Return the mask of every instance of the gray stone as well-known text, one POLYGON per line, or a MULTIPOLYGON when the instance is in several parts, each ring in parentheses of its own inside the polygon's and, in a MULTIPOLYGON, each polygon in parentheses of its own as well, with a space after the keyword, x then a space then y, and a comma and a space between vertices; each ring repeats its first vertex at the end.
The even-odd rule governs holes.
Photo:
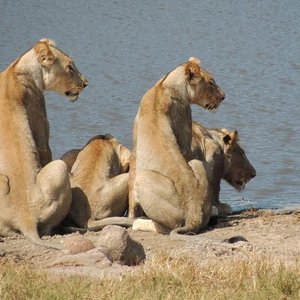
POLYGON ((108 259, 107 254, 108 256, 107 250, 100 247, 92 249, 86 252, 74 254, 65 255, 58 259, 53 262, 47 266, 48 268, 53 267, 89 267, 91 266, 96 267, 101 269, 109 267, 112 265, 112 262, 108 259))
POLYGON ((75 254, 79 253, 86 252, 94 248, 95 248, 94 244, 88 239, 81 235, 70 235, 65 237, 64 237, 62 241, 64 254, 65 253, 68 254, 75 254))
POLYGON ((98 246, 106 247, 109 251, 112 262, 116 262, 122 265, 127 265, 129 266, 138 264, 145 260, 146 256, 143 246, 138 242, 132 239, 129 235, 126 229, 122 227, 114 225, 109 225, 102 230, 99 235, 99 239, 97 245, 98 246))

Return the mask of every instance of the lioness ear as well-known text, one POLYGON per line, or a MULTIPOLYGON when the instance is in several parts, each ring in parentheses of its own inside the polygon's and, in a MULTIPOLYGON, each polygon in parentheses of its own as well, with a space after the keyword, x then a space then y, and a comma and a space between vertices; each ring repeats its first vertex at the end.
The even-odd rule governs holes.
POLYGON ((224 136, 223 139, 224 144, 228 145, 229 144, 231 139, 229 135, 230 134, 228 134, 224 136))
POLYGON ((190 57, 188 61, 191 62, 193 62, 199 65, 200 67, 201 65, 201 60, 195 57, 190 57))
POLYGON ((233 131, 229 133, 231 136, 232 141, 238 141, 238 131, 236 130, 234 131, 233 131))
POLYGON ((201 69, 199 64, 193 60, 192 60, 188 62, 185 67, 185 75, 187 79, 187 81, 191 84, 195 84, 200 81, 199 80, 201 76, 201 69))
POLYGON ((228 134, 229 132, 230 131, 226 128, 221 128, 221 132, 224 134, 228 134))
POLYGON ((50 68, 56 58, 52 51, 51 50, 48 43, 40 41, 34 46, 34 50, 36 54, 38 60, 41 65, 45 67, 50 68))
POLYGON ((238 133, 235 129, 235 131, 232 131, 228 133, 228 134, 223 137, 223 140, 226 145, 231 145, 235 142, 237 142, 238 138, 238 133))
POLYGON ((42 42, 43 42, 50 46, 56 46, 56 45, 55 41, 51 40, 47 38, 44 38, 39 41, 42 42))
POLYGON ((116 142, 116 140, 111 134, 107 133, 106 135, 105 133, 104 139, 107 140, 114 139, 116 142))

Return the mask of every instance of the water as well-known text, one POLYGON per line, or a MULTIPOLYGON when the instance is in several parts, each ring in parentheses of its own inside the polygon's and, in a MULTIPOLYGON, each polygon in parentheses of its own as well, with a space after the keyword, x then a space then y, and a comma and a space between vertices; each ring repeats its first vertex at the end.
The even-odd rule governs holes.
POLYGON ((257 172, 257 177, 250 182, 244 192, 238 193, 225 183, 222 186, 221 199, 237 209, 252 207, 277 208, 300 207, 299 179, 300 169, 300 137, 298 133, 300 122, 299 86, 300 78, 300 4, 299 0, 281 1, 277 0, 253 1, 240 0, 222 1, 184 1, 176 0, 154 1, 132 1, 124 0, 108 1, 84 0, 62 1, 58 0, 46 1, 8 1, 0 0, 0 68, 4 69, 9 63, 43 37, 54 39, 59 47, 74 58, 77 66, 89 80, 89 86, 76 103, 68 103, 64 98, 50 93, 46 95, 47 107, 51 130, 51 146, 55 158, 59 158, 66 150, 82 147, 92 135, 110 133, 131 148, 132 124, 141 97, 160 77, 193 55, 201 58, 204 67, 213 73, 217 82, 225 92, 227 97, 217 113, 212 114, 193 106, 193 118, 209 127, 226 127, 230 129, 238 129, 241 142, 257 172))

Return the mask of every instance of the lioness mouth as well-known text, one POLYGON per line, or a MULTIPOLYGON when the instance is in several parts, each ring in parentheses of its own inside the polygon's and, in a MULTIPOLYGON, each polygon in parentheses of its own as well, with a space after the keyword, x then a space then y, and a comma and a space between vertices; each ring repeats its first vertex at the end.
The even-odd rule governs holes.
POLYGON ((72 102, 77 100, 79 95, 78 91, 77 93, 69 91, 66 91, 65 94, 69 99, 71 102, 72 100, 72 102))
POLYGON ((214 104, 210 105, 208 103, 205 107, 206 110, 210 111, 217 110, 219 105, 218 104, 214 104))
POLYGON ((236 181, 237 186, 238 185, 240 189, 244 189, 248 181, 244 178, 243 179, 236 181))

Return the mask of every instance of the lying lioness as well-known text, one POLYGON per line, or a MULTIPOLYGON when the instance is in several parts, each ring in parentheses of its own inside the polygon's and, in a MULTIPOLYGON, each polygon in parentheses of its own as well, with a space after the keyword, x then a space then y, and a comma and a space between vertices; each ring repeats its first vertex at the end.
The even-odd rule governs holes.
POLYGON ((192 127, 192 157, 205 161, 210 164, 209 172, 209 176, 212 192, 212 204, 217 207, 219 215, 226 215, 232 213, 231 207, 225 203, 221 203, 219 199, 220 187, 220 183, 222 178, 224 179, 237 190, 242 190, 251 179, 256 176, 256 171, 249 161, 244 151, 238 143, 238 131, 230 131, 224 128, 220 129, 208 129, 193 120, 192 127))
POLYGON ((109 218, 112 217, 123 216, 128 208, 128 176, 130 152, 127 148, 119 143, 113 136, 107 134, 93 137, 82 150, 72 150, 63 155, 61 159, 65 159, 71 170, 70 178, 72 190, 72 204, 69 213, 63 225, 85 228, 89 228, 98 226, 99 229, 105 225, 112 224, 121 225, 118 220, 126 221, 127 226, 133 225, 131 221, 125 218, 109 218))
POLYGON ((205 163, 195 159, 187 162, 187 158, 191 155, 192 121, 190 104, 195 103, 208 110, 217 108, 225 97, 224 93, 216 84, 212 76, 200 66, 200 61, 194 57, 187 62, 182 64, 159 80, 143 97, 134 123, 133 152, 131 157, 129 187, 130 192, 129 205, 129 218, 137 217, 139 204, 147 217, 159 226, 174 233, 186 233, 191 232, 198 233, 210 220, 212 205, 209 195, 209 183, 205 163))
POLYGON ((60 160, 52 161, 40 170, 40 164, 48 161, 52 158, 48 146, 48 125, 43 94, 43 90, 51 90, 67 96, 72 100, 76 100, 79 94, 87 84, 87 80, 77 70, 72 59, 55 47, 53 42, 45 39, 38 42, 35 46, 13 62, 5 71, 0 74, 0 207, 0 236, 9 236, 15 233, 21 233, 37 244, 53 247, 60 247, 51 243, 41 240, 39 234, 48 234, 52 228, 60 223, 65 217, 69 210, 71 203, 71 189, 66 164, 60 160))

